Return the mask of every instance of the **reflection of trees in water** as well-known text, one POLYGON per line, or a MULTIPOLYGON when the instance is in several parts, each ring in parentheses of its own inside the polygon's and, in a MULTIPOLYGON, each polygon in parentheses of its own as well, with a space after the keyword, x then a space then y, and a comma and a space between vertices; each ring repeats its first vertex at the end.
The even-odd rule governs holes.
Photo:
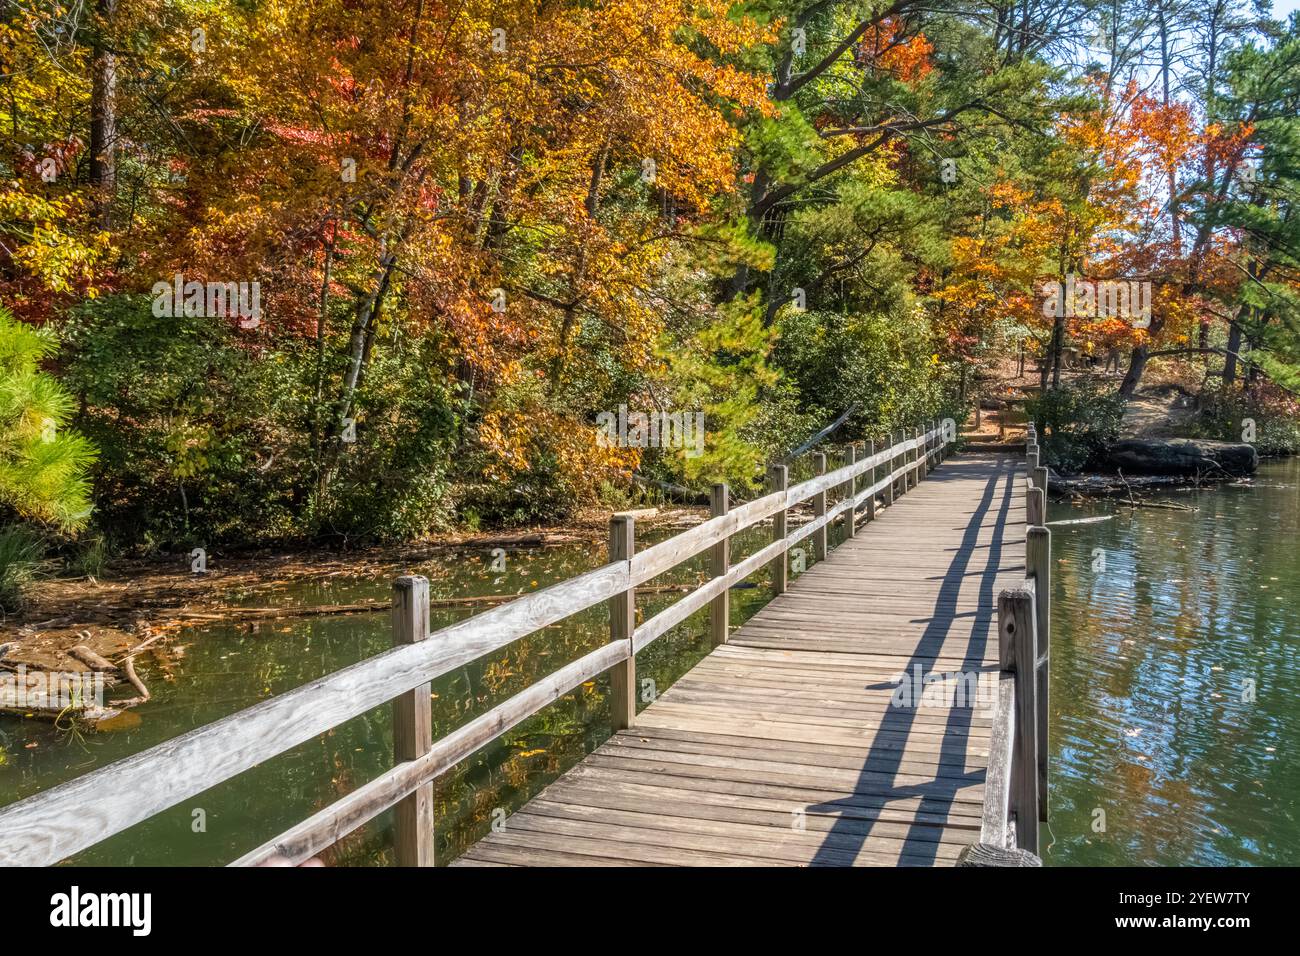
POLYGON ((1294 490, 1300 462, 1269 464, 1258 487, 1247 492, 1222 489, 1174 499, 1196 505, 1195 513, 1099 505, 1096 513, 1115 512, 1114 521, 1081 526, 1056 536, 1052 649, 1053 847, 1049 856, 1056 862, 1088 864, 1289 863, 1300 861, 1300 828, 1296 797, 1300 766, 1279 755, 1300 728, 1300 657, 1294 645, 1300 630, 1300 566, 1293 547, 1300 520, 1294 490), (1106 549, 1105 574, 1089 574, 1094 547, 1106 549), (1107 833, 1091 832, 1093 807, 1106 809, 1107 833), (1243 680, 1255 680, 1257 701, 1243 700, 1243 680))

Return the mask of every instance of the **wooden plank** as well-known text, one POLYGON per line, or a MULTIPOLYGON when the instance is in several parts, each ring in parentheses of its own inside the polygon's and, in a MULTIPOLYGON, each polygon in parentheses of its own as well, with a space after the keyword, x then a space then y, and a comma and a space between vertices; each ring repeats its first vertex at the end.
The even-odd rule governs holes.
POLYGON ((815 807, 818 813, 857 819, 887 818, 897 820, 917 819, 978 830, 982 811, 980 803, 968 801, 938 801, 922 791, 910 793, 889 789, 876 793, 857 789, 833 789, 823 785, 795 785, 781 782, 733 780, 718 776, 681 774, 630 763, 609 765, 603 760, 581 763, 551 787, 570 783, 583 788, 606 787, 656 793, 679 792, 689 799, 704 802, 719 798, 746 803, 759 800, 786 806, 797 804, 815 807))

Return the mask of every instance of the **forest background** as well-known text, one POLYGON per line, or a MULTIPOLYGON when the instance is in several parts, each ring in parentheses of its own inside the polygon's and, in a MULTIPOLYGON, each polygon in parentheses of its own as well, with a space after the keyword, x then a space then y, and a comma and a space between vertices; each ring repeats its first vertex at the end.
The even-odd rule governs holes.
POLYGON ((1109 428, 1152 368, 1175 367, 1202 390, 1205 432, 1232 439, 1243 415, 1260 422, 1262 451, 1294 451, 1300 366, 1300 237, 1294 212, 1300 175, 1300 20, 1239 0, 743 0, 79 0, 0 0, 0 573, 9 588, 47 550, 92 570, 108 554, 313 543, 330 545, 415 539, 444 529, 562 521, 587 504, 622 505, 642 482, 756 491, 766 465, 848 411, 841 435, 872 436, 930 418, 964 418, 983 372, 1019 349, 1042 360, 1040 411, 1058 426, 1109 428), (1044 283, 1073 277, 1151 283, 1150 325, 1114 316, 1046 316, 1044 283), (705 415, 703 454, 599 442, 597 416, 620 409, 705 415), (1123 359, 1126 373, 1107 386, 1068 383, 1061 374, 1065 346, 1123 359))

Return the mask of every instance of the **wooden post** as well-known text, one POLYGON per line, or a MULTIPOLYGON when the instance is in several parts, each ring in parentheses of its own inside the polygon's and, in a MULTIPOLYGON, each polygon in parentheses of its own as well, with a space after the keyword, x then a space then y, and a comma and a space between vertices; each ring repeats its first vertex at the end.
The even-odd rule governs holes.
MULTIPOLYGON (((882 450, 890 455, 884 463, 887 474, 892 473, 893 469, 893 459, 892 455, 893 439, 892 431, 887 434, 885 441, 886 445, 882 450)), ((892 506, 894 499, 894 489, 895 483, 891 478, 882 490, 882 498, 886 506, 892 506)))
POLYGON ((1047 467, 1043 465, 1039 465, 1032 471, 1033 482, 1034 486, 1046 493, 1048 489, 1048 471, 1047 467))
MULTIPOLYGON (((900 468, 903 463, 902 454, 898 449, 903 432, 899 430, 897 439, 892 429, 890 433, 891 457, 891 473, 900 468)), ((905 472, 901 477, 893 481, 895 500, 907 492, 905 472)))
POLYGON ((1034 607, 1034 589, 1026 587, 1000 592, 998 605, 1000 669, 1015 672, 1016 705, 1010 797, 1010 803, 1015 815, 1016 840, 1019 847, 1037 854, 1040 814, 1037 782, 1040 753, 1037 714, 1042 704, 1037 698, 1035 667, 1037 656, 1037 640, 1034 607))
MULTIPOLYGON (((729 634, 729 589, 724 589, 722 593, 709 602, 709 615, 711 642, 715 647, 726 642, 729 634)), ((722 576, 728 572, 730 565, 729 537, 725 536, 711 547, 711 572, 714 577, 722 576)), ((716 517, 727 514, 729 509, 729 489, 725 483, 714 483, 711 488, 711 516, 716 517)))
POLYGON ((1027 488, 1026 501, 1026 508, 1027 526, 1042 526, 1045 521, 1045 509, 1044 496, 1042 490, 1035 487, 1027 488))
POLYGON ((926 451, 925 434, 923 428, 917 427, 915 430, 915 437, 920 443, 916 450, 916 459, 917 463, 914 484, 918 484, 927 477, 928 467, 928 458, 926 451))
MULTIPOLYGON (((828 536, 826 524, 813 533, 815 554, 819 560, 824 560, 827 556, 828 536)), ((814 518, 822 518, 827 512, 827 490, 822 490, 814 496, 814 518)), ((814 457, 814 465, 815 473, 820 476, 826 474, 827 466, 825 453, 817 453, 814 457)))
MULTIPOLYGON (((432 782, 419 787, 396 804, 394 845, 396 865, 403 867, 432 867, 434 863, 434 788, 432 782)), ((431 684, 425 683, 402 694, 393 701, 394 757, 396 764, 416 759, 430 751, 432 744, 431 684)), ((423 642, 429 635, 429 581, 423 576, 404 576, 396 579, 393 585, 392 623, 394 646, 423 642)))
MULTIPOLYGON (((845 535, 846 539, 854 537, 856 533, 856 509, 852 506, 845 513, 845 535)), ((849 443, 845 451, 845 466, 853 466, 857 460, 857 443, 849 443)), ((849 479, 845 486, 847 497, 852 500, 856 495, 857 481, 856 476, 849 479)))
MULTIPOLYGON (((634 724, 636 712, 635 689, 635 655, 630 653, 628 658, 611 668, 611 714, 615 730, 631 728, 634 724)), ((611 641, 627 640, 630 645, 635 627, 635 588, 629 588, 609 599, 611 641)), ((616 514, 611 517, 608 554, 610 562, 631 561, 635 548, 635 523, 632 515, 616 514)))
POLYGON ((1048 725, 1050 637, 1051 567, 1051 532, 1045 527, 1032 527, 1027 529, 1026 550, 1026 570, 1035 580, 1035 615, 1037 640, 1036 685, 1037 712, 1036 723, 1039 746, 1037 774, 1038 782, 1038 808, 1042 820, 1047 820, 1048 756, 1048 725))
POLYGON ((1026 461, 1027 473, 1032 477, 1039 463, 1039 451, 1036 445, 1029 445, 1026 451, 1026 461))
MULTIPOLYGON (((772 582, 774 593, 779 595, 787 591, 788 579, 788 552, 782 551, 771 563, 772 582)), ((784 493, 787 487, 788 475, 787 465, 770 465, 768 475, 769 493, 784 493)), ((785 539, 787 531, 787 512, 784 508, 774 514, 773 521, 773 542, 785 539)))
MULTIPOLYGON (((901 464, 903 473, 901 478, 902 486, 901 490, 904 495, 911 489, 910 478, 910 461, 909 452, 904 448, 900 453, 901 464)), ((899 446, 905 444, 908 438, 908 434, 906 428, 899 429, 899 446)))
MULTIPOLYGON (((867 506, 867 516, 868 520, 874 520, 876 516, 876 492, 873 491, 868 497, 866 504, 867 506)), ((867 471, 867 487, 873 487, 876 481, 877 468, 874 466, 867 471)), ((868 458, 874 456, 876 448, 876 444, 874 440, 867 441, 866 452, 868 458)))
MULTIPOLYGON (((916 487, 918 480, 918 469, 919 451, 914 448, 909 452, 905 452, 906 476, 909 490, 916 487)), ((904 428, 902 438, 904 442, 915 439, 918 430, 914 428, 910 432, 904 428)))

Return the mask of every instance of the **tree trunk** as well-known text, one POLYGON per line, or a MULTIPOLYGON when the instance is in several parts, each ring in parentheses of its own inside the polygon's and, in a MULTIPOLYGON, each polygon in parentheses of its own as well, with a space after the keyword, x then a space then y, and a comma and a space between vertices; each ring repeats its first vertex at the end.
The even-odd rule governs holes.
POLYGON ((89 178, 98 193, 97 201, 100 220, 105 227, 112 225, 112 205, 116 188, 116 118, 115 107, 116 85, 116 57, 108 48, 108 35, 116 7, 116 0, 98 0, 95 31, 92 43, 89 178))
POLYGON ((1148 360, 1149 347, 1145 345, 1137 345, 1131 352, 1129 367, 1120 386, 1119 393, 1120 398, 1127 400, 1135 393, 1140 382, 1148 360))
POLYGON ((1064 309, 1061 309, 1061 314, 1056 316, 1054 320, 1052 339, 1051 360, 1051 381, 1053 389, 1058 389, 1060 385, 1060 379, 1065 322, 1064 309))
POLYGON ((1242 328, 1235 318, 1230 324, 1223 376, 1224 387, 1229 389, 1234 385, 1237 371, 1238 357, 1242 339, 1242 328))

